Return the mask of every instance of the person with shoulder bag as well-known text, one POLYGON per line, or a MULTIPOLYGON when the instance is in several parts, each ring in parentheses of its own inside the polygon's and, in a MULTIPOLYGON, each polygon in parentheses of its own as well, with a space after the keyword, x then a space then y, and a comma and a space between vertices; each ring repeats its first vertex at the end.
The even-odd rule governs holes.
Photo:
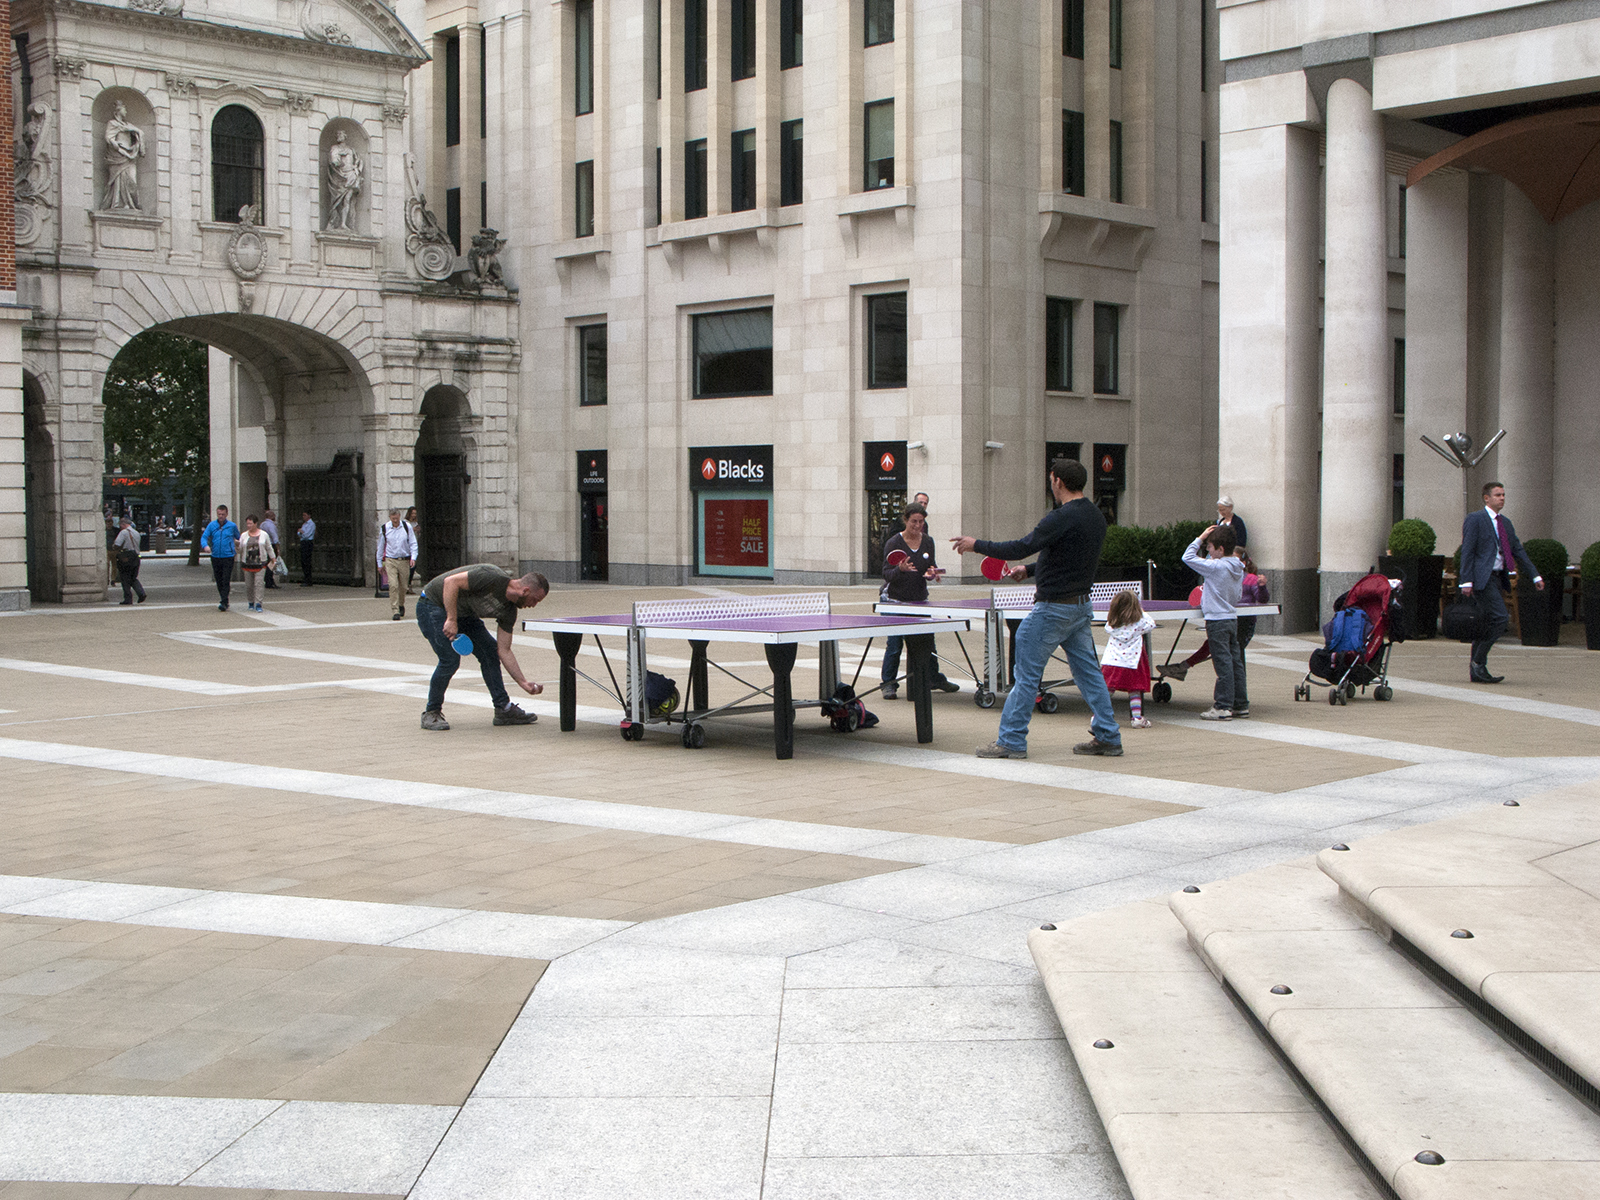
POLYGON ((264 576, 272 568, 278 557, 268 536, 260 527, 257 517, 253 514, 246 517, 246 529, 239 543, 239 553, 247 589, 247 607, 249 611, 259 612, 263 611, 261 599, 265 581, 264 576))
POLYGON ((139 538, 128 517, 120 518, 120 528, 113 542, 114 563, 123 592, 122 606, 134 604, 133 595, 137 596, 138 603, 143 603, 147 598, 146 593, 138 578, 140 565, 139 538))

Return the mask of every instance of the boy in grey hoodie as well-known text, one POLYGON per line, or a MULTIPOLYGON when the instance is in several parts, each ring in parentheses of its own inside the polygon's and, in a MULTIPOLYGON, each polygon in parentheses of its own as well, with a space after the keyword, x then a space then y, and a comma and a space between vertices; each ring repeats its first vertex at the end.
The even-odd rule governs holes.
POLYGON ((1190 544, 1183 556, 1183 562, 1201 576, 1203 586, 1201 606, 1217 678, 1212 709, 1201 714, 1202 719, 1220 721, 1249 716, 1244 654, 1238 635, 1236 610, 1242 599, 1244 564, 1233 555, 1236 539, 1232 527, 1212 525, 1190 544))

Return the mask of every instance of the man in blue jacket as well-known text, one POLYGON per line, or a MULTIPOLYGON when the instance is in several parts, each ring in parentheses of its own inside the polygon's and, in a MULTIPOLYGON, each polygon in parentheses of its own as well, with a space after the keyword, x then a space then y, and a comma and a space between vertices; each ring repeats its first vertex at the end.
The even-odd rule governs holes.
POLYGON ((1507 631, 1510 624, 1503 593, 1509 588, 1509 572, 1519 563, 1541 592, 1544 588, 1544 581, 1527 555, 1509 519, 1502 514, 1506 498, 1504 486, 1498 480, 1484 483, 1482 491, 1484 507, 1469 514, 1463 523, 1459 576, 1461 593, 1465 596, 1477 595, 1488 616, 1489 625, 1485 638, 1472 643, 1469 681, 1484 684, 1500 683, 1504 677, 1490 674, 1486 658, 1495 641, 1507 631))
POLYGON ((234 566, 239 529, 229 518, 229 511, 226 505, 219 505, 216 510, 216 519, 208 524, 202 534, 202 547, 209 550, 214 579, 219 596, 219 611, 228 611, 232 575, 234 566))
POLYGON ((1060 506, 1042 519, 1030 535, 1012 542, 992 542, 961 535, 950 540, 958 553, 975 552, 1007 560, 1039 555, 1036 563, 1013 569, 1013 578, 1036 577, 1036 602, 1014 635, 1016 651, 1012 685, 1003 709, 996 741, 976 750, 980 758, 1026 759, 1026 737, 1044 669, 1055 648, 1060 645, 1072 669, 1073 681, 1093 712, 1090 741, 1073 745, 1075 755, 1121 756, 1124 751, 1093 638, 1090 593, 1107 527, 1101 510, 1083 495, 1088 473, 1081 463, 1061 457, 1050 464, 1050 486, 1060 506))

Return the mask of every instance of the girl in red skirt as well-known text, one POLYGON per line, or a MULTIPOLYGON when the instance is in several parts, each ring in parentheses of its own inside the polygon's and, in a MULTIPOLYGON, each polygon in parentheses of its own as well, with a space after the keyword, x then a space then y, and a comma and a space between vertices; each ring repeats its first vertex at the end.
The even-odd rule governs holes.
POLYGON ((1151 723, 1142 713, 1143 696, 1151 687, 1150 663, 1144 637, 1157 626, 1143 611, 1138 597, 1133 591, 1122 591, 1111 600, 1106 623, 1108 640, 1102 656, 1102 673, 1111 692, 1126 691, 1129 695, 1132 728, 1149 728, 1151 723))

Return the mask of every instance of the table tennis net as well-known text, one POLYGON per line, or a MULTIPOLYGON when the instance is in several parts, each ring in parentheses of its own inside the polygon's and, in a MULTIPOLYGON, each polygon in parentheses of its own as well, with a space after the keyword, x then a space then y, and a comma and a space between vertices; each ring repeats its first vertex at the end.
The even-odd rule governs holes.
MULTIPOLYGON (((1133 591, 1142 601, 1146 599, 1144 582, 1136 581, 1103 582, 1091 584, 1090 601, 1092 605, 1108 605, 1114 596, 1124 591, 1133 591)), ((1016 609, 1028 607, 1035 603, 1035 586, 993 588, 992 606, 997 609, 1016 609)))
POLYGON ((829 593, 823 592, 766 596, 738 596, 634 602, 634 624, 641 626, 684 624, 705 621, 799 615, 827 615, 831 612, 829 593))

